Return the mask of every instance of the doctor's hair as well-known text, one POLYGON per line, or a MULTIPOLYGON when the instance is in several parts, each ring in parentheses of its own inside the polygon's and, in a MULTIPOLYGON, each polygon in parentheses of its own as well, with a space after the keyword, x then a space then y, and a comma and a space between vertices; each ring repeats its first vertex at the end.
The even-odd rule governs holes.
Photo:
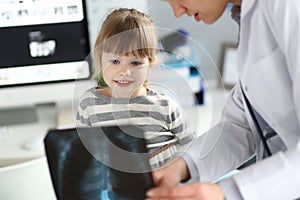
POLYGON ((93 78, 99 79, 100 73, 102 66, 102 52, 110 53, 118 55, 132 55, 143 58, 148 57, 150 64, 155 64, 157 60, 156 56, 157 44, 157 37, 155 27, 153 22, 150 16, 135 9, 123 8, 118 8, 109 13, 103 23, 94 45, 94 51, 93 53, 95 65, 94 66, 94 74, 93 78))

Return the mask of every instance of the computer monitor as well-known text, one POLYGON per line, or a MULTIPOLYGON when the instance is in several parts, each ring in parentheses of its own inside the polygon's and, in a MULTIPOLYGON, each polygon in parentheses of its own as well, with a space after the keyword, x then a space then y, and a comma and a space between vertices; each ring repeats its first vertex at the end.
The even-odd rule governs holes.
MULTIPOLYGON (((90 47, 87 21, 85 0, 21 0, 17 1, 9 0, 4 1, 0 1, 0 110, 0 117, 2 125, 6 123, 18 123, 17 116, 22 112, 14 112, 17 114, 10 116, 13 120, 8 119, 8 112, 16 108, 26 110, 24 107, 31 106, 38 104, 63 101, 68 101, 72 102, 75 80, 86 80, 91 76, 90 64, 85 60, 90 51, 90 47)), ((30 121, 29 116, 21 120, 30 121)))

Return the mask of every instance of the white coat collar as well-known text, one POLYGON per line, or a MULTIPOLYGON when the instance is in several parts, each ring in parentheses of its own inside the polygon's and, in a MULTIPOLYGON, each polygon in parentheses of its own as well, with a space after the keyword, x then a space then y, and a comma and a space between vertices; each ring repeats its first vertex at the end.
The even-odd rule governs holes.
POLYGON ((242 7, 241 5, 242 9, 241 14, 241 18, 244 18, 247 14, 252 8, 254 4, 257 0, 242 0, 242 7))

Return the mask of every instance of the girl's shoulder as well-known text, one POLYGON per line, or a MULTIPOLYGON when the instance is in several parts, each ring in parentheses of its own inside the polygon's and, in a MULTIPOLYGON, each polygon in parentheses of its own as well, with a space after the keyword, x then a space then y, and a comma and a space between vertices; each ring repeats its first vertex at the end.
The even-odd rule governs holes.
POLYGON ((107 98, 111 98, 107 96, 103 89, 104 88, 93 87, 85 91, 81 97, 81 99, 90 98, 101 98, 99 99, 107 98))
POLYGON ((91 98, 95 97, 95 94, 96 88, 90 88, 88 89, 84 92, 83 93, 80 97, 80 101, 83 101, 84 99, 91 98))
POLYGON ((95 87, 94 87, 85 91, 81 96, 79 101, 79 105, 83 108, 90 107, 88 106, 95 105, 102 105, 108 103, 106 102, 110 103, 111 102, 109 98, 102 94, 97 91, 99 89, 95 87))

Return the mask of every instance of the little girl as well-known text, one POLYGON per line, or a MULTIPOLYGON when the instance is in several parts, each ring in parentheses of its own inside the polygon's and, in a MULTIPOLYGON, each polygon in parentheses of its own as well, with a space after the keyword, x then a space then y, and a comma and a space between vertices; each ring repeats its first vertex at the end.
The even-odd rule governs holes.
POLYGON ((95 76, 100 84, 99 87, 90 89, 83 95, 80 101, 77 116, 77 126, 98 126, 121 125, 132 124, 143 127, 146 131, 145 136, 149 153, 149 161, 152 169, 162 166, 184 146, 191 142, 194 136, 194 132, 189 130, 185 121, 183 120, 182 111, 178 104, 169 97, 159 93, 149 88, 146 83, 147 78, 150 71, 156 61, 156 56, 157 40, 154 25, 149 16, 134 9, 121 8, 113 11, 108 15, 102 26, 94 46, 95 76))

